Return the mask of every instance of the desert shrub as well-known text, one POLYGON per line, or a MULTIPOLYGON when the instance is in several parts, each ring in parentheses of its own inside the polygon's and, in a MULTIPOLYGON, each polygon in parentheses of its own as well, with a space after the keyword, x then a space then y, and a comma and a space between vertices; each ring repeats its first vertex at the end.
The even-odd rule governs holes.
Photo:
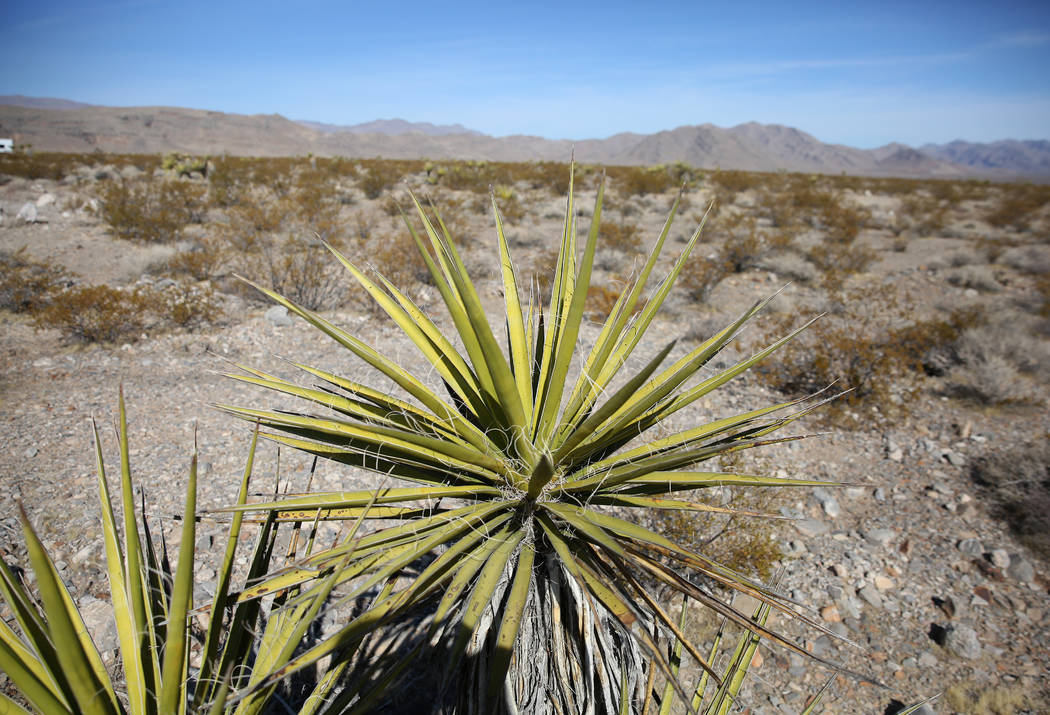
POLYGON ((625 253, 638 253, 641 249, 640 227, 636 224, 632 223, 609 221, 602 221, 599 230, 599 239, 603 248, 621 251, 625 253))
POLYGON ((756 172, 750 172, 735 170, 718 170, 707 175, 707 179, 713 184, 733 194, 740 193, 759 186, 763 183, 765 176, 756 172))
MULTIPOLYGON (((347 285, 342 273, 334 269, 327 249, 317 241, 292 236, 285 239, 272 237, 259 245, 259 250, 243 255, 238 262, 238 272, 246 276, 253 276, 270 288, 279 291, 300 305, 311 310, 331 309, 340 305, 347 299, 347 285)), ((258 298, 258 294, 253 291, 246 291, 247 296, 258 298)))
POLYGON ((158 290, 147 286, 116 288, 104 285, 74 287, 57 295, 51 303, 34 315, 34 323, 41 328, 56 328, 72 341, 88 343, 95 342, 136 341, 147 328, 163 329, 175 326, 193 328, 218 319, 223 312, 209 286, 181 286, 177 285, 158 290))
POLYGON ((969 473, 986 497, 992 514, 1001 521, 1027 546, 1045 562, 1050 563, 1050 442, 1044 436, 1027 444, 1013 446, 989 452, 972 460, 969 473))
POLYGON ((949 204, 945 201, 924 193, 915 193, 905 196, 900 200, 896 214, 897 220, 894 230, 898 233, 905 231, 917 236, 928 236, 935 235, 943 231, 947 223, 949 204))
MULTIPOLYGON (((749 517, 739 513, 716 515, 712 518, 700 519, 694 514, 683 511, 663 511, 651 515, 652 527, 667 537, 692 549, 708 554, 717 562, 762 581, 768 579, 773 568, 784 556, 777 539, 777 532, 770 520, 757 517, 749 517)), ((773 513, 779 497, 772 493, 756 494, 723 486, 715 495, 705 496, 698 493, 689 497, 719 508, 727 508, 740 512, 773 513)), ((722 468, 729 472, 742 471, 723 463, 722 468)))
POLYGON ((69 175, 73 174, 84 161, 84 155, 69 153, 39 152, 23 151, 19 150, 8 154, 0 154, 0 175, 17 176, 31 180, 44 179, 59 181, 69 175))
POLYGON ((985 221, 993 226, 1001 228, 1011 228, 1017 231, 1028 231, 1040 214, 1045 217, 1046 209, 1050 204, 1050 187, 1027 184, 1006 186, 1001 189, 998 200, 982 216, 985 221))
POLYGON ((1023 321, 1012 320, 995 322, 966 329, 956 340, 948 374, 947 389, 950 393, 987 405, 1033 402, 1038 402, 1042 396, 1024 375, 1032 375, 1045 382, 1050 376, 1050 342, 1034 335, 1023 321))
POLYGON ((998 262, 1011 267, 1018 271, 1035 275, 1045 275, 1050 274, 1050 246, 1030 245, 1016 246, 1005 250, 998 256, 998 262))
POLYGON ((256 189, 249 194, 245 194, 240 202, 226 213, 227 221, 220 229, 221 235, 238 251, 256 251, 269 242, 290 223, 295 211, 295 206, 290 201, 279 199, 263 191, 256 189))
POLYGON ((132 181, 122 180, 106 182, 99 191, 99 215, 118 237, 150 243, 167 243, 177 241, 186 225, 203 221, 205 206, 204 200, 205 187, 192 182, 152 180, 132 181))
POLYGON ((150 268, 150 273, 174 277, 185 276, 197 281, 205 281, 221 275, 229 261, 228 244, 217 238, 205 238, 186 250, 181 250, 150 268))
POLYGON ((394 188, 404 175, 400 167, 396 163, 380 160, 371 160, 365 164, 365 170, 357 176, 357 185, 369 199, 377 199, 387 190, 394 188))
POLYGON ((0 250, 0 308, 17 313, 38 311, 51 303, 54 293, 69 285, 70 273, 48 260, 38 261, 28 256, 27 249, 25 245, 16 251, 0 250))
POLYGON ((569 178, 568 164, 550 161, 539 161, 520 165, 521 178, 529 184, 531 188, 547 190, 557 196, 563 196, 568 192, 569 178))
MULTIPOLYGON (((519 195, 509 186, 501 184, 494 187, 493 194, 503 220, 512 224, 516 224, 522 221, 527 214, 527 210, 525 206, 522 202, 519 195)), ((486 202, 485 210, 487 213, 490 209, 486 202)))
POLYGON ((680 275, 681 285, 687 296, 694 301, 702 303, 707 301, 711 293, 724 278, 732 273, 732 267, 719 253, 714 253, 707 256, 695 255, 685 264, 680 275))
POLYGON ((79 342, 112 342, 119 339, 136 340, 150 321, 149 311, 154 306, 150 295, 143 289, 123 289, 99 285, 71 288, 35 316, 37 326, 58 328, 66 337, 79 342))
POLYGON ((208 175, 209 157, 205 156, 201 157, 191 155, 177 152, 172 152, 164 155, 160 165, 163 170, 173 173, 178 177, 188 177, 194 173, 198 173, 205 177, 208 175))
POLYGON ((613 185, 620 194, 626 196, 643 196, 649 194, 661 194, 677 187, 678 183, 676 176, 663 165, 648 167, 610 167, 607 171, 613 185))
POLYGON ((742 214, 724 221, 718 226, 729 233, 721 246, 721 256, 733 272, 743 272, 756 267, 760 261, 770 254, 789 247, 792 239, 790 233, 774 228, 760 228, 757 221, 753 216, 742 214))
POLYGON ((951 284, 959 287, 970 288, 983 292, 998 292, 1003 288, 996 278, 993 269, 986 265, 965 265, 952 269, 947 276, 947 281, 951 284))
MULTIPOLYGON (((430 282, 431 278, 425 262, 419 253, 413 240, 403 230, 393 234, 376 236, 370 243, 365 258, 366 264, 393 284, 408 289, 430 282)), ((364 300, 371 300, 364 296, 364 300)))
POLYGON ((871 247, 855 242, 850 243, 818 243, 807 251, 806 256, 820 271, 820 283, 828 292, 838 292, 850 277, 863 272, 878 258, 876 253, 871 247))
MULTIPOLYGON (((957 361, 958 341, 964 332, 984 319, 979 311, 961 309, 947 314, 915 320, 915 305, 891 295, 876 295, 859 290, 842 294, 840 312, 825 316, 798 338, 787 345, 776 363, 759 366, 756 374, 762 382, 789 395, 798 396, 811 394, 832 385, 851 390, 841 401, 846 405, 875 404, 884 412, 891 412, 905 403, 921 386, 920 378, 928 374, 941 374, 957 361)), ((784 316, 771 319, 760 340, 786 334, 790 320, 784 316)))

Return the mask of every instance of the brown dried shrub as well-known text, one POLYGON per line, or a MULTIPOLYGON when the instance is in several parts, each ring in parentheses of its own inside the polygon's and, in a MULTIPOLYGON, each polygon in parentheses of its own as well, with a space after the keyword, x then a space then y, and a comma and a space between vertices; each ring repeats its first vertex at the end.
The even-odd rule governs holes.
POLYGON ((202 222, 206 211, 205 186, 196 182, 183 180, 156 180, 150 179, 131 181, 122 179, 118 181, 106 181, 99 191, 99 215, 118 237, 149 243, 169 243, 178 240, 187 224, 202 222))
POLYGON ((30 257, 27 252, 28 247, 24 246, 15 251, 0 250, 0 309, 8 310, 16 313, 33 312, 41 309, 50 304, 56 292, 69 285, 71 274, 49 260, 38 261, 30 257))

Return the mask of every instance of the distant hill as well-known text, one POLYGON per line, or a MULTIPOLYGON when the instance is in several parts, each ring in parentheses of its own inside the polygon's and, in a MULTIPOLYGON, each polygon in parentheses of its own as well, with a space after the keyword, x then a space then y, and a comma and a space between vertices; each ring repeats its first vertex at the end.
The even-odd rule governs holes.
POLYGON ((245 115, 171 107, 103 107, 59 100, 0 96, 0 135, 44 151, 158 153, 173 151, 213 155, 282 156, 310 154, 327 156, 452 159, 480 159, 497 161, 566 160, 573 154, 581 162, 632 165, 649 165, 681 161, 697 167, 767 171, 789 171, 880 176, 959 178, 983 177, 1001 179, 1024 177, 1050 180, 1050 142, 997 142, 991 145, 960 142, 916 149, 898 143, 870 150, 825 143, 798 129, 774 124, 747 123, 726 129, 710 124, 684 126, 647 135, 623 132, 604 139, 556 140, 521 135, 494 137, 457 125, 440 126, 395 119, 348 126, 290 120, 280 115, 245 115))
POLYGON ((1009 171, 1032 176, 1050 176, 1050 141, 1042 140, 1006 140, 982 144, 958 140, 944 145, 928 144, 920 147, 920 151, 930 156, 980 170, 988 169, 1009 171))
POLYGON ((306 120, 294 120, 299 124, 327 134, 342 132, 369 134, 380 134, 395 135, 416 133, 437 136, 442 136, 452 134, 467 134, 481 136, 481 132, 467 128, 460 124, 446 125, 437 125, 427 122, 411 122, 401 119, 390 119, 386 120, 376 120, 354 125, 335 125, 306 120))
POLYGON ((6 105, 42 109, 52 109, 67 110, 84 108, 94 106, 92 105, 65 99, 55 98, 48 98, 30 97, 22 95, 0 95, 0 105, 6 105))

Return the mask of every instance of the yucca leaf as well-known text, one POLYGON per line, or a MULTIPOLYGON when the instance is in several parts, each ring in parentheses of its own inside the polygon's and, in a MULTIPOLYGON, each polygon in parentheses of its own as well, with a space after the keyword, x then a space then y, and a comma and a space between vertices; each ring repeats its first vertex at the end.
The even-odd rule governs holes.
MULTIPOLYGON (((61 688, 53 679, 35 652, 26 647, 6 622, 0 619, 0 671, 4 672, 29 703, 40 712, 49 713, 53 712, 57 713, 72 712, 61 688)), ((10 712, 29 712, 13 701, 0 701, 0 713, 4 712, 4 707, 10 708, 10 712)))
MULTIPOLYGON (((201 651, 201 664, 193 697, 192 708, 195 712, 207 701, 224 701, 229 691, 230 677, 218 678, 217 661, 232 578, 237 547, 239 543, 243 514, 236 511, 232 517, 222 562, 217 574, 215 593, 210 609, 210 615, 201 651)), ((237 505, 245 505, 253 469, 259 431, 257 425, 253 432, 237 498, 237 505)))
POLYGON ((76 709, 85 713, 117 713, 119 709, 116 698, 100 657, 91 641, 80 615, 44 547, 32 527, 24 510, 20 509, 20 517, 28 555, 32 565, 44 610, 48 618, 47 624, 50 641, 55 645, 55 653, 59 667, 65 675, 76 709))
MULTIPOLYGON (((601 210, 604 193, 604 181, 599 184, 592 215, 590 228, 577 274, 570 283, 567 279, 564 285, 567 291, 571 288, 571 294, 567 293, 563 300, 568 303, 563 313, 557 315, 557 332, 550 377, 546 382, 546 393, 543 397, 543 401, 536 438, 539 445, 548 443, 556 428, 555 418, 560 407, 569 367, 575 354, 580 325, 583 320, 601 219, 601 210)), ((561 250, 569 257, 575 259, 575 229, 573 229, 570 243, 561 250)), ((570 263, 568 270, 573 270, 570 263)))
POLYGON ((146 626, 135 621, 128 590, 131 578, 141 579, 139 574, 131 574, 125 570, 129 563, 120 549, 115 518, 112 509, 97 426, 92 421, 103 531, 103 542, 106 559, 111 601, 122 655, 129 701, 134 712, 145 712, 149 692, 146 671, 153 671, 152 661, 144 663, 143 658, 147 653, 142 646, 146 626))
MULTIPOLYGON (((576 447, 590 438, 594 438, 596 431, 600 429, 607 420, 614 417, 650 377, 675 346, 676 341, 671 341, 636 374, 602 404, 602 406, 589 415, 558 449, 554 456, 555 462, 572 461, 577 452, 576 447)), ((585 443, 580 451, 586 450, 585 443)))
POLYGON ((184 687, 187 664, 187 641, 186 637, 188 613, 192 608, 196 512, 197 456, 195 452, 191 460, 185 503, 178 565, 173 584, 162 667, 162 685, 159 697, 160 712, 171 713, 184 713, 186 709, 184 687))
MULTIPOLYGON (((503 286, 508 340, 512 370, 522 404, 528 406, 533 404, 531 376, 531 361, 529 335, 526 331, 518 285, 518 280, 510 254, 504 230, 502 218, 493 193, 490 197, 492 202, 495 221, 503 286)), ((530 410, 525 410, 530 429, 533 416, 530 410)), ((529 324, 532 318, 530 309, 529 324)))
POLYGON ((488 689, 490 701, 500 691, 510 665, 514 647, 529 593, 533 575, 533 566, 535 559, 535 548, 529 544, 523 544, 519 552, 511 584, 503 606, 503 616, 495 642, 495 650, 489 673, 488 689))

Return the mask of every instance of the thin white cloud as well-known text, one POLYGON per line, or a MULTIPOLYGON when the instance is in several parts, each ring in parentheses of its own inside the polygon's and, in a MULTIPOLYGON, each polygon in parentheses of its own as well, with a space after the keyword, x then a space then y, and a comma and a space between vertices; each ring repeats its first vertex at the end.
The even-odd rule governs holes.
POLYGON ((1050 44, 1050 33, 1034 31, 1021 31, 1013 33, 1007 34, 997 36, 986 45, 990 48, 1003 47, 1032 47, 1050 44))

